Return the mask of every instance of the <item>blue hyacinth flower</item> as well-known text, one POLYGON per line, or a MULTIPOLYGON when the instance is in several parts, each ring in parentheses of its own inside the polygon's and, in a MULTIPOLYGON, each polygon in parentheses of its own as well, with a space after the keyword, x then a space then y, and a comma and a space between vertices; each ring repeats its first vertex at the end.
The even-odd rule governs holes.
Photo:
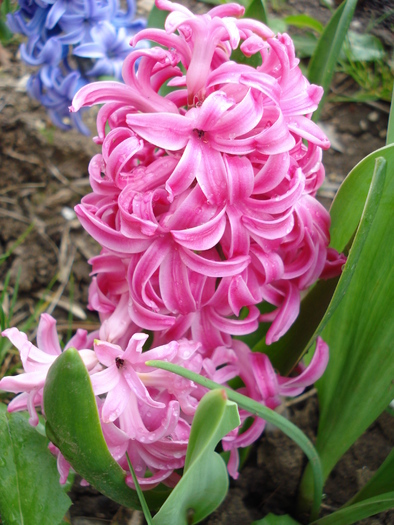
MULTIPOLYGON (((92 81, 104 76, 122 80, 121 72, 124 59, 133 49, 129 43, 133 35, 146 26, 146 21, 135 18, 135 0, 126 0, 125 9, 121 9, 118 0, 19 0, 19 10, 7 17, 11 31, 25 35, 28 40, 20 45, 21 59, 29 65, 41 68, 31 78, 28 84, 28 93, 45 106, 54 124, 65 130, 74 126, 84 134, 90 133, 78 114, 69 114, 68 108, 74 95, 80 87, 92 81)), ((137 47, 147 47, 148 43, 140 42, 137 47)))

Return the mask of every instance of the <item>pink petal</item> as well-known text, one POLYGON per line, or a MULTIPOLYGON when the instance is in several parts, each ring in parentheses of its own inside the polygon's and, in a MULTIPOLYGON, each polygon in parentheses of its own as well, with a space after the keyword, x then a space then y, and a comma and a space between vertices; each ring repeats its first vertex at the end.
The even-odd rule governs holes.
POLYGON ((104 247, 114 252, 122 255, 142 252, 144 250, 149 246, 150 242, 149 240, 141 239, 130 239, 126 237, 120 232, 115 230, 91 213, 82 205, 76 205, 75 211, 82 225, 87 232, 104 247))
POLYGON ((110 103, 114 102, 129 105, 134 105, 135 100, 133 96, 134 94, 130 87, 122 83, 113 81, 102 81, 100 82, 93 82, 81 88, 74 97, 70 109, 71 112, 77 112, 81 107, 90 106, 97 104, 110 103))
POLYGON ((329 349, 327 344, 318 336, 316 343, 316 347, 315 352, 311 361, 307 367, 299 376, 291 378, 280 378, 280 394, 286 396, 294 396, 299 395, 306 387, 315 383, 323 374, 327 366, 329 358, 329 349))
POLYGON ((258 303, 260 298, 257 294, 257 289, 250 288, 240 274, 232 278, 228 291, 228 301, 231 308, 235 315, 239 317, 240 310, 245 306, 256 304, 258 303))
POLYGON ((188 142, 193 125, 192 121, 184 116, 178 115, 171 113, 149 114, 143 114, 132 114, 127 116, 127 123, 135 132, 146 140, 158 147, 174 151, 184 148, 188 142))
POLYGON ((249 306, 249 312, 246 318, 241 320, 239 319, 230 319, 220 316, 212 307, 211 312, 211 318, 212 324, 222 332, 227 333, 233 335, 243 335, 254 332, 258 327, 258 319, 260 315, 258 308, 254 306, 249 306))
POLYGON ((257 150, 266 155, 273 155, 285 152, 290 150, 294 147, 295 143, 294 137, 288 132, 291 127, 286 124, 284 117, 278 107, 267 107, 264 111, 263 118, 265 129, 256 136, 254 137, 257 150))
MULTIPOLYGON (((266 343, 271 344, 279 339, 290 327, 298 316, 300 304, 300 293, 297 287, 289 281, 284 281, 283 286, 285 294, 283 302, 276 312, 276 316, 266 335, 266 343)), ((265 316, 263 315, 259 318, 264 321, 265 316)))
POLYGON ((171 328, 175 323, 176 319, 171 316, 153 312, 141 304, 131 296, 131 299, 129 303, 129 314, 131 318, 136 324, 142 328, 149 330, 157 331, 164 330, 171 328))
POLYGON ((44 386, 47 373, 47 370, 44 371, 27 373, 23 373, 15 376, 9 376, 3 377, 0 381, 0 389, 3 390, 14 393, 27 392, 41 388, 44 386))
POLYGON ((177 250, 171 250, 164 259, 160 266, 159 281, 162 299, 166 307, 170 312, 185 315, 196 310, 197 306, 190 287, 187 268, 181 259, 177 250))
POLYGON ((134 370, 130 362, 126 360, 121 370, 122 375, 129 386, 130 389, 140 401, 146 404, 151 407, 156 408, 163 408, 165 407, 164 403, 158 402, 152 399, 147 389, 141 380, 138 375, 134 370))
POLYGON ((201 158, 196 177, 200 187, 206 197, 208 202, 214 204, 222 204, 226 198, 226 171, 223 157, 220 152, 210 147, 209 143, 205 144, 204 141, 194 139, 193 143, 196 148, 201 148, 201 158))
POLYGON ((116 386, 120 380, 120 375, 114 362, 114 364, 108 368, 107 368, 102 371, 92 374, 90 378, 95 395, 100 395, 107 392, 112 391, 116 386))
MULTIPOLYGON (((227 110, 234 106, 234 101, 230 100, 224 92, 220 91, 216 91, 209 95, 195 113, 190 110, 187 115, 196 115, 194 127, 201 130, 217 132, 217 121, 222 117, 228 116, 227 110)), ((219 133, 223 132, 222 131, 219 123, 219 133)))
POLYGON ((157 310, 158 307, 156 298, 150 297, 148 284, 150 280, 172 248, 171 241, 170 242, 167 236, 156 240, 143 254, 135 268, 130 267, 129 271, 132 296, 137 297, 150 308, 157 310))
POLYGON ((130 397, 131 393, 130 388, 128 384, 121 374, 118 374, 119 379, 117 383, 113 388, 109 389, 102 409, 102 422, 107 423, 115 421, 119 416, 123 412, 130 401, 130 397))
POLYGON ((190 251, 183 248, 180 252, 181 260, 193 271, 209 277, 224 277, 237 274, 245 269, 249 263, 250 259, 249 256, 239 256, 226 261, 219 261, 205 258, 190 251))
POLYGON ((220 240, 224 232, 226 221, 224 214, 225 214, 226 208, 225 207, 211 220, 206 222, 205 224, 184 230, 172 230, 171 233, 176 242, 186 248, 198 251, 213 248, 220 240))
POLYGON ((61 354, 61 349, 57 332, 56 327, 56 320, 51 316, 45 313, 43 313, 40 318, 37 331, 37 344, 38 348, 44 352, 51 355, 56 355, 56 356, 61 354))
POLYGON ((53 354, 47 354, 29 342, 27 336, 16 328, 12 327, 3 331, 1 336, 7 337, 10 341, 19 351, 23 366, 25 371, 32 372, 38 371, 43 367, 48 368, 55 358, 53 354))
POLYGON ((124 167, 136 153, 142 150, 143 146, 143 141, 139 139, 135 136, 132 136, 124 140, 113 149, 108 159, 106 167, 106 175, 110 177, 115 181, 119 175, 124 167))
POLYGON ((302 116, 292 116, 288 118, 288 127, 294 134, 299 136, 319 146, 323 149, 327 149, 330 147, 330 143, 328 139, 320 127, 311 120, 306 117, 302 116))
POLYGON ((288 152, 280 153, 281 154, 270 155, 262 168, 256 173, 254 181, 254 187, 253 194, 261 194, 269 192, 278 186, 287 175, 290 165, 290 156, 288 152))
POLYGON ((242 224, 253 234, 264 239, 274 240, 275 239, 280 239, 290 233, 294 225, 294 218, 292 214, 276 219, 266 220, 245 216, 242 217, 242 224))
POLYGON ((254 178, 252 163, 245 157, 234 157, 225 155, 223 156, 225 164, 227 179, 227 191, 230 204, 238 204, 236 203, 250 196, 253 190, 254 178))
POLYGON ((114 365, 115 359, 123 356, 123 350, 118 345, 107 342, 108 341, 95 340, 94 345, 94 350, 99 361, 103 364, 108 367, 114 365))
POLYGON ((229 259, 237 256, 249 254, 250 248, 250 237, 249 233, 242 223, 242 213, 241 211, 229 206, 226 211, 228 220, 228 223, 224 238, 222 240, 221 245, 227 258, 229 259))
POLYGON ((199 170, 200 165, 202 161, 202 149, 196 145, 196 140, 189 140, 183 153, 181 158, 178 163, 173 172, 169 177, 165 185, 166 190, 169 192, 171 201, 174 195, 178 195, 187 190, 194 180, 199 170))

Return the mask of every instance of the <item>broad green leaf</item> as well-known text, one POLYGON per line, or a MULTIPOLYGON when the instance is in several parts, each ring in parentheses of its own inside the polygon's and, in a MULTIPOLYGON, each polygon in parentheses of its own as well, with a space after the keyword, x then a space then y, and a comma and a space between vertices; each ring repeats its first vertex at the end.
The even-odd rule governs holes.
POLYGON ((393 87, 391 103, 387 133, 386 143, 387 145, 394 144, 394 87, 393 87))
POLYGON ((253 521, 252 525, 300 525, 298 521, 294 520, 293 518, 288 515, 282 515, 278 516, 271 513, 262 519, 254 522, 253 521))
POLYGON ((315 51, 318 42, 318 38, 314 34, 310 33, 306 33, 302 35, 293 35, 292 38, 296 50, 296 54, 298 58, 308 58, 312 56, 315 51))
POLYGON ((55 459, 47 448, 48 440, 31 427, 26 417, 20 413, 8 414, 5 404, 0 404, 0 514, 4 525, 52 525, 60 522, 71 504, 70 500, 61 487, 55 459))
MULTIPOLYGON (((127 486, 125 482, 126 473, 112 457, 107 446, 101 429, 97 407, 90 380, 89 375, 77 350, 70 348, 64 352, 58 357, 49 370, 44 391, 44 406, 46 418, 46 431, 49 438, 59 449, 77 473, 85 479, 101 493, 123 505, 133 508, 140 508, 136 492, 127 486)), ((163 490, 163 495, 152 490, 147 496, 149 505, 156 508, 162 501, 169 491, 163 490)))
POLYGON ((310 491, 310 495, 313 495, 314 502, 312 506, 311 516, 316 517, 321 504, 322 490, 322 476, 319 456, 309 439, 305 435, 298 427, 279 414, 258 402, 231 389, 223 386, 182 367, 162 361, 151 361, 146 362, 147 366, 152 366, 173 372, 207 388, 213 390, 219 389, 225 391, 229 400, 234 401, 238 406, 276 426, 295 442, 304 451, 310 462, 311 469, 313 473, 313 486, 310 491))
POLYGON ((348 40, 345 44, 345 51, 350 60, 358 62, 362 62, 375 61, 383 59, 385 55, 385 50, 381 41, 375 36, 371 34, 363 34, 350 30, 348 32, 348 40))
POLYGON ((215 452, 215 448, 220 440, 228 433, 239 425, 240 421, 236 404, 228 401, 225 392, 221 390, 214 390, 206 394, 202 399, 199 404, 193 420, 187 451, 183 476, 153 520, 154 525, 191 525, 199 522, 216 509, 224 499, 228 490, 228 475, 225 463, 219 454, 215 452))
POLYGON ((284 20, 283 18, 272 16, 270 16, 268 21, 268 25, 269 27, 275 34, 280 33, 288 32, 288 26, 284 20))
MULTIPOLYGON (((393 389, 394 366, 393 351, 394 326, 392 312, 394 301, 394 230, 392 222, 392 213, 394 205, 394 179, 391 175, 394 163, 379 158, 359 228, 338 287, 346 276, 347 268, 355 273, 339 305, 321 334, 330 347, 330 359, 326 372, 317 384, 320 408, 320 416, 316 447, 320 455, 325 480, 340 458, 387 406, 394 396, 393 389), (362 253, 355 264, 353 255, 361 249, 362 253), (384 181, 385 167, 388 175, 384 181)), ((311 474, 307 468, 301 487, 301 501, 308 502, 311 479, 311 474)), ((353 203, 349 201, 348 205, 352 207, 353 203)))
POLYGON ((244 18, 252 18, 260 21, 267 25, 268 21, 267 11, 264 0, 249 0, 246 2, 242 2, 244 1, 238 2, 245 6, 245 11, 244 18))
POLYGON ((321 22, 314 18, 304 14, 300 14, 298 15, 293 15, 284 17, 284 21, 288 24, 302 29, 306 28, 314 30, 318 33, 323 33, 324 27, 321 22))
POLYGON ((204 3, 215 6, 216 5, 220 5, 226 3, 225 0, 201 0, 202 2, 203 3, 204 3))
POLYGON ((148 17, 147 23, 147 27, 152 28, 156 28, 163 29, 165 21, 168 15, 168 11, 162 10, 157 8, 155 4, 153 6, 148 17))
POLYGON ((341 252, 346 246, 353 235, 358 225, 364 206, 365 201, 369 190, 374 170, 375 162, 378 157, 382 157, 388 162, 388 174, 393 169, 394 161, 394 146, 389 145, 377 150, 366 157, 353 168, 342 184, 334 200, 330 211, 331 219, 331 226, 330 231, 331 239, 330 246, 341 252))
POLYGON ((360 502, 369 498, 377 496, 389 492, 394 492, 394 448, 386 458, 386 459, 372 477, 366 484, 346 505, 347 506, 360 502))
MULTIPOLYGON (((244 16, 248 18, 253 18, 261 21, 267 25, 267 11, 266 4, 265 0, 240 0, 237 2, 245 8, 245 12, 244 16)), ((219 5, 227 3, 231 3, 232 0, 200 0, 204 3, 215 5, 219 5)))
POLYGON ((329 515, 315 521, 310 525, 350 525, 354 523, 358 523, 361 520, 390 509, 394 508, 394 492, 390 492, 371 498, 347 507, 345 507, 329 515))
POLYGON ((317 84, 323 87, 325 94, 322 99, 317 110, 314 114, 313 119, 317 121, 326 96, 330 87, 335 68, 348 30, 352 19, 357 2, 357 0, 345 0, 338 8, 326 26, 319 40, 318 44, 309 64, 308 73, 308 78, 311 83, 317 84))

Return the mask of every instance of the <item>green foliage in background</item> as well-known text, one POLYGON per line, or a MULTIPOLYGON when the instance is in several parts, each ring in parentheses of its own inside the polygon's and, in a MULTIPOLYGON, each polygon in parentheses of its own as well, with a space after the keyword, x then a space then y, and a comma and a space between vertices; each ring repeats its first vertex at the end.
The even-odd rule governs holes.
POLYGON ((17 3, 10 0, 3 0, 0 4, 0 43, 6 44, 12 40, 13 34, 8 27, 7 22, 7 14, 15 11, 17 7, 17 3))

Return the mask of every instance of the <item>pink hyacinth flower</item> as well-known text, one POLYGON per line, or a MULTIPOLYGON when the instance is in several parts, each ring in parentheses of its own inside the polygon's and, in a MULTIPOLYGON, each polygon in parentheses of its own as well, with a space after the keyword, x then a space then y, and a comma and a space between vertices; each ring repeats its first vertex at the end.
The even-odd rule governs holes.
POLYGON ((231 346, 231 336, 254 332, 259 320, 272 323, 265 340, 269 344, 279 339, 290 327, 298 315, 301 293, 317 280, 340 272, 343 258, 329 249, 329 214, 313 197, 323 180, 322 149, 329 148, 329 141, 321 129, 310 119, 322 96, 322 88, 310 84, 300 69, 292 41, 287 34, 274 36, 266 26, 254 20, 242 19, 243 8, 235 4, 218 6, 205 15, 194 16, 186 7, 163 0, 157 0, 157 6, 170 11, 164 30, 148 28, 134 37, 133 44, 146 37, 163 47, 132 51, 123 64, 124 85, 107 81, 83 87, 74 98, 71 112, 92 104, 104 103, 97 117, 98 143, 102 144, 102 153, 93 158, 89 168, 92 193, 83 199, 76 212, 83 226, 103 247, 102 255, 93 263, 94 282, 91 287, 90 306, 99 311, 104 324, 102 338, 124 346, 128 338, 140 328, 155 332, 155 343, 162 344, 184 337, 200 340, 207 355, 219 346, 231 346), (232 61, 232 52, 238 48, 245 56, 260 55, 262 64, 256 68, 232 61), (276 309, 258 318, 257 305, 265 300, 276 309), (163 97, 160 89, 169 85, 175 89, 163 97))

